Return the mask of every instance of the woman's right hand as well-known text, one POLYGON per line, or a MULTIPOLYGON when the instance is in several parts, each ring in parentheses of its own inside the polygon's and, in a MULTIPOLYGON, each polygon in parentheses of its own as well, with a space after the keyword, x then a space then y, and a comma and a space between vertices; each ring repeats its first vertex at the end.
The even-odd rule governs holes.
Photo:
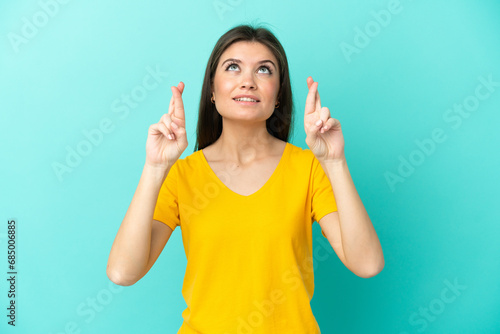
POLYGON ((158 123, 153 124, 149 127, 146 148, 146 164, 155 167, 159 167, 170 168, 181 155, 188 145, 185 127, 185 121, 184 108, 182 98, 182 93, 184 89, 184 83, 181 81, 177 87, 173 86, 171 88, 173 94, 171 99, 168 113, 164 114, 158 123))

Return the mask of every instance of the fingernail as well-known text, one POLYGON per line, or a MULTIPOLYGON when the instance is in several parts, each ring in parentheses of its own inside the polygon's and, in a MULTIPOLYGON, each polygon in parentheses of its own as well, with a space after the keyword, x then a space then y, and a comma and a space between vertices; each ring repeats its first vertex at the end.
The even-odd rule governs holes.
POLYGON ((321 125, 323 123, 321 122, 323 121, 319 120, 314 124, 317 126, 321 125))
POLYGON ((171 125, 174 129, 177 129, 179 127, 175 124, 177 123, 172 122, 171 125))

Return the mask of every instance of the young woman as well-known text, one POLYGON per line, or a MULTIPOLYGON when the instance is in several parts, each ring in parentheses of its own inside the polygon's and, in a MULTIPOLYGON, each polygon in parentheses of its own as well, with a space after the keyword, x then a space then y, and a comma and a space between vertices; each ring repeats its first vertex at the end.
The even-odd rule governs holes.
POLYGON ((107 269, 108 277, 118 285, 133 285, 150 270, 176 227, 180 226, 187 263, 182 292, 188 307, 181 313, 184 320, 178 333, 228 334, 233 333, 321 333, 310 306, 314 290, 312 235, 312 223, 317 221, 329 243, 345 266, 358 276, 366 278, 379 274, 384 265, 384 258, 378 237, 352 181, 344 154, 344 141, 339 121, 331 117, 329 109, 321 106, 317 83, 310 76, 307 80, 308 92, 304 115, 307 150, 288 143, 293 107, 287 59, 281 44, 268 29, 242 25, 229 30, 217 42, 208 62, 201 94, 195 152, 183 159, 179 158, 188 145, 185 127, 185 114, 182 98, 184 83, 173 87, 169 110, 157 123, 150 126, 146 146, 146 160, 139 184, 112 246, 107 269))

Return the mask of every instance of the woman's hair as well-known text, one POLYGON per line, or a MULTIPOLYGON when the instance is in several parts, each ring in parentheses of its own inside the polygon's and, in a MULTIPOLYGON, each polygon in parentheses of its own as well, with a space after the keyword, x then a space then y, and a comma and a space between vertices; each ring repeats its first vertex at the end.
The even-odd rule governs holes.
POLYGON ((278 95, 279 106, 275 109, 273 113, 266 121, 266 127, 268 132, 275 137, 287 142, 288 140, 291 128, 293 129, 293 104, 291 86, 289 75, 288 63, 285 52, 281 44, 278 40, 268 29, 261 27, 256 28, 250 25, 240 25, 233 28, 220 37, 213 50, 208 61, 206 69, 201 94, 197 130, 197 139, 194 151, 200 150, 214 143, 220 136, 222 132, 222 117, 216 109, 215 105, 211 101, 211 95, 214 76, 221 56, 226 49, 234 43, 240 41, 257 42, 267 46, 276 58, 278 62, 280 77, 280 87, 278 95))

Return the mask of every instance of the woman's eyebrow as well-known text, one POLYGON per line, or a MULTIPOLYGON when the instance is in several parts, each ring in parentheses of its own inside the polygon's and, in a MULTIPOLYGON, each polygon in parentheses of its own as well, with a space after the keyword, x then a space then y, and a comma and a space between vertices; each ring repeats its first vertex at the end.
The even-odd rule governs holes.
MULTIPOLYGON (((234 58, 229 58, 225 60, 221 65, 221 67, 224 63, 232 61, 233 62, 237 63, 241 63, 241 60, 234 58)), ((266 63, 270 63, 275 67, 273 68, 277 68, 273 61, 269 60, 262 60, 257 63, 259 64, 266 63)))

